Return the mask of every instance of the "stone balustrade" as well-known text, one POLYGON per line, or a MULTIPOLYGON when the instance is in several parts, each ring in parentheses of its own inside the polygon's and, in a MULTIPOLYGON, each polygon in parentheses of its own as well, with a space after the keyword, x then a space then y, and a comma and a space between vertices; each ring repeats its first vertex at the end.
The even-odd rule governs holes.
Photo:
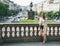
MULTIPOLYGON (((37 24, 0 24, 0 39, 1 41, 0 42, 21 42, 34 41, 41 41, 42 40, 41 36, 38 35, 38 33, 40 29, 39 25, 37 24)), ((60 40, 60 24, 48 24, 46 35, 47 35, 47 40, 60 40)))

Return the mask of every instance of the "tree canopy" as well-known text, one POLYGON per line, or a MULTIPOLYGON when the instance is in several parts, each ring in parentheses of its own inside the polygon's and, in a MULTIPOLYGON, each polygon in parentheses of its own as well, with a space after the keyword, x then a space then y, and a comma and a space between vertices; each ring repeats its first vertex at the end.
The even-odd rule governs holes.
POLYGON ((5 4, 1 2, 0 3, 0 16, 9 16, 14 15, 18 13, 18 10, 9 10, 9 5, 5 4))
POLYGON ((10 7, 6 4, 4 4, 0 2, 0 16, 2 16, 6 15, 8 11, 8 7, 10 7))

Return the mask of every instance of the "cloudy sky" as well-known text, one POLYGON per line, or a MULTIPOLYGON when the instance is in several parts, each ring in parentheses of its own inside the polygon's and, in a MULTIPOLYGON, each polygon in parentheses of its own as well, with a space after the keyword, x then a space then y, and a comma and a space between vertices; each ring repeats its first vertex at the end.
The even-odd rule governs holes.
POLYGON ((18 5, 26 6, 30 4, 30 2, 33 2, 35 5, 35 3, 39 3, 44 1, 46 0, 10 0, 13 1, 15 3, 20 4, 18 5))

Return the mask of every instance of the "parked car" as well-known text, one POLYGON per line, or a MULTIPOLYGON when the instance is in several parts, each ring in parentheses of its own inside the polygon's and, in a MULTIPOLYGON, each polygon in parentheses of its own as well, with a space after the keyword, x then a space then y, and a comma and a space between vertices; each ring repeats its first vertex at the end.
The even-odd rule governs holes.
POLYGON ((39 19, 39 16, 35 16, 34 19, 39 19))

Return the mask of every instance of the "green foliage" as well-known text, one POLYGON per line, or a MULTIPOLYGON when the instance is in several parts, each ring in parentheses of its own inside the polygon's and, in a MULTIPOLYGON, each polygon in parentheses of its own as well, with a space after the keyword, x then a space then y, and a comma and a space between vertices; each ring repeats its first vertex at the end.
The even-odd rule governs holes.
POLYGON ((56 14, 52 11, 51 11, 47 13, 47 16, 51 18, 54 18, 54 14, 56 14))
POLYGON ((18 13, 20 11, 14 10, 9 11, 14 15, 18 13))
POLYGON ((0 3, 0 16, 4 16, 2 17, 7 16, 9 16, 17 14, 19 11, 17 10, 11 10, 7 9, 9 8, 9 5, 5 4, 4 5, 1 1, 0 3))
POLYGON ((39 16, 40 15, 42 14, 40 13, 45 13, 46 17, 49 18, 53 19, 57 17, 58 19, 60 16, 60 11, 55 12, 51 11, 49 12, 40 12, 39 16))
MULTIPOLYGON (((20 20, 20 23, 39 23, 39 20, 20 20)), ((56 22, 54 20, 47 20, 47 24, 48 23, 56 22)))
POLYGON ((39 14, 40 17, 41 13, 43 13, 42 10, 39 14))
POLYGON ((34 15, 38 15, 38 12, 36 11, 31 11, 34 12, 34 15))
POLYGON ((1 3, 0 4, 0 16, 3 16, 7 14, 8 8, 9 6, 5 4, 1 3))
POLYGON ((40 17, 41 13, 42 13, 46 14, 47 13, 42 11, 38 14, 40 17))
POLYGON ((22 20, 19 22, 24 23, 36 23, 40 20, 22 20))

